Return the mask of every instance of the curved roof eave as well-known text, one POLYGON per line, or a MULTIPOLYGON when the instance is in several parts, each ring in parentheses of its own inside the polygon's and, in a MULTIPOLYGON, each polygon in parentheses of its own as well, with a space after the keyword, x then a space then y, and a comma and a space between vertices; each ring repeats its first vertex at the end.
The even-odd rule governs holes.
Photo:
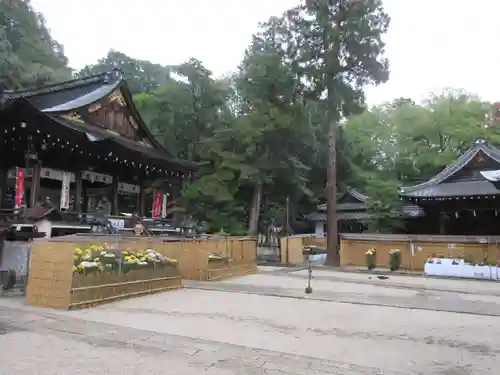
POLYGON ((484 152, 489 157, 500 164, 500 150, 490 145, 484 140, 477 140, 472 148, 471 148, 458 157, 456 161, 450 164, 432 178, 425 182, 416 185, 398 188, 398 195, 404 196, 408 193, 414 192, 427 187, 436 185, 441 183, 459 171, 475 158, 475 156, 480 152, 484 152))

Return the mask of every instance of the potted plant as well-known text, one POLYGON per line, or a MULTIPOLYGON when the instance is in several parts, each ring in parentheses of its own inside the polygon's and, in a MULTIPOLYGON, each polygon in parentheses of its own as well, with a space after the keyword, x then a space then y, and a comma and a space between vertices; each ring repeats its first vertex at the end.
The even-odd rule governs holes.
POLYGON ((371 270, 375 268, 376 266, 376 249, 373 247, 372 247, 365 253, 366 257, 367 266, 368 270, 371 270))
POLYGON ((396 271, 400 268, 401 262, 401 253, 400 249, 390 249, 389 252, 389 262, 390 270, 392 271, 396 271))

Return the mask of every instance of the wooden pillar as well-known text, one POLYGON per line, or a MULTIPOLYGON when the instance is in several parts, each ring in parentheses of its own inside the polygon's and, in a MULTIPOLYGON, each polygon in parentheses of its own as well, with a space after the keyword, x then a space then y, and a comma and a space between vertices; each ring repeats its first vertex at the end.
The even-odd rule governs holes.
POLYGON ((84 214, 88 213, 89 205, 89 197, 87 191, 86 185, 82 179, 82 211, 84 214))
POLYGON ((76 187, 75 196, 75 206, 74 208, 79 218, 82 215, 83 211, 82 209, 83 205, 83 184, 82 175, 81 171, 77 171, 76 173, 75 171, 75 183, 76 187))
MULTIPOLYGON (((177 206, 180 198, 183 187, 183 182, 181 178, 176 179, 172 184, 172 201, 175 202, 173 206, 177 206)), ((179 213, 175 210, 173 214, 173 221, 175 226, 179 225, 180 223, 179 213)))
POLYGON ((32 169, 32 176, 30 194, 29 202, 29 206, 27 207, 34 207, 37 202, 39 198, 40 188, 40 173, 41 167, 39 162, 38 163, 38 160, 32 169))
POLYGON ((119 208, 118 204, 119 192, 119 180, 117 176, 113 176, 112 187, 112 207, 111 214, 114 215, 119 215, 119 208))
POLYGON ((141 183, 140 188, 139 195, 138 193, 137 210, 138 214, 141 218, 145 216, 145 199, 146 195, 145 192, 146 188, 144 183, 141 183))
POLYGON ((439 234, 441 235, 445 235, 446 233, 446 218, 444 214, 440 212, 438 215, 439 215, 439 234))
POLYGON ((7 188, 8 168, 2 167, 0 167, 0 208, 3 208, 3 204, 5 195, 7 188))

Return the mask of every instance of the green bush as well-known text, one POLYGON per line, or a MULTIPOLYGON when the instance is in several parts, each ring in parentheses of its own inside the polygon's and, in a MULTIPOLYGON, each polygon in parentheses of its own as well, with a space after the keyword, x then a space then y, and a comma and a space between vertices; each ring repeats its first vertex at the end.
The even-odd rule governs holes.
POLYGON ((376 266, 376 250, 375 248, 371 248, 365 253, 366 257, 366 261, 368 270, 371 270, 375 268, 376 266))
POLYGON ((401 251, 398 249, 391 249, 389 252, 389 266, 391 271, 395 271, 400 269, 401 263, 401 251))

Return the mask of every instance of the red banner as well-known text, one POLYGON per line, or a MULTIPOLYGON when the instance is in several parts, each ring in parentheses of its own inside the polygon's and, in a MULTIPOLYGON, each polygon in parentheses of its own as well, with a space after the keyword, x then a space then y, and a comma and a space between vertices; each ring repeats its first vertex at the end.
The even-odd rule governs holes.
POLYGON ((160 218, 161 216, 161 212, 163 200, 163 195, 161 190, 157 189, 154 192, 154 197, 153 207, 152 218, 160 218))
POLYGON ((21 168, 17 168, 16 175, 16 186, 15 207, 19 208, 23 202, 25 187, 24 183, 25 181, 25 169, 21 168))

